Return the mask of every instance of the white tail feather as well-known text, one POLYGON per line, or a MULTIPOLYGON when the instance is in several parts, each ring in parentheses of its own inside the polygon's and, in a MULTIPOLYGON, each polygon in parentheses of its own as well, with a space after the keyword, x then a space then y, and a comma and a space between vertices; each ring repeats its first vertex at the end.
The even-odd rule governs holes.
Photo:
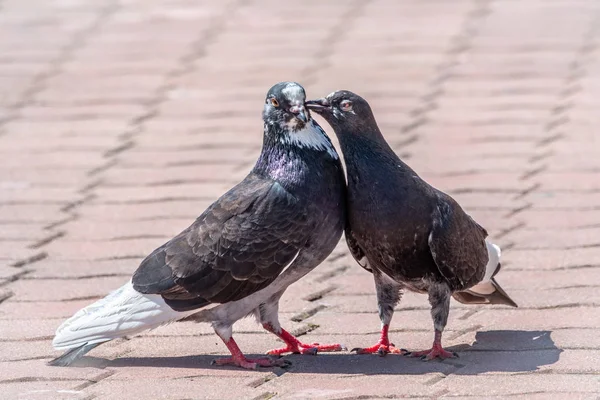
POLYGON ((486 266, 486 273, 482 281, 490 281, 492 277, 496 271, 500 262, 501 255, 501 251, 500 247, 492 243, 486 241, 488 253, 489 260, 486 266))
POLYGON ((492 243, 486 241, 487 248, 488 252, 488 262, 486 266, 486 270, 485 275, 481 282, 469 289, 472 291, 484 295, 488 295, 496 291, 495 286, 491 282, 491 280, 498 267, 500 261, 501 253, 501 249, 496 245, 492 243))
POLYGON ((138 333, 142 331, 155 328, 161 325, 181 319, 198 311, 176 312, 168 306, 160 295, 148 295, 137 292, 130 282, 98 301, 84 308, 63 323, 57 330, 53 343, 53 347, 58 350, 74 348, 87 344, 101 343, 121 337, 138 333))
POLYGON ((503 290, 497 281, 495 275, 499 272, 500 264, 501 251, 499 247, 486 241, 488 253, 488 262, 486 266, 485 274, 481 282, 467 290, 453 293, 453 297, 458 301, 465 304, 500 304, 514 307, 518 307, 517 303, 503 290))

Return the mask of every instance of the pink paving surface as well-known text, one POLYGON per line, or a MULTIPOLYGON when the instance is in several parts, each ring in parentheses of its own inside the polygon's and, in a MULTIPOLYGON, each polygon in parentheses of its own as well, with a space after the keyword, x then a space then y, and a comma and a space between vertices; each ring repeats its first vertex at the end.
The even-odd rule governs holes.
MULTIPOLYGON (((0 0, 0 399, 363 399, 428 398, 596 399, 600 398, 600 4, 597 0, 508 0, 318 1, 0 0), (78 309, 123 284, 146 254, 188 225, 207 205, 246 174, 257 156, 263 136, 260 115, 266 89, 279 80, 295 80, 306 86, 309 97, 319 97, 343 87, 362 94, 371 102, 383 132, 399 154, 427 180, 455 196, 505 250, 501 282, 521 308, 452 305, 445 343, 460 354, 459 359, 427 363, 400 356, 359 356, 343 353, 289 357, 292 368, 249 371, 209 366, 210 360, 227 351, 208 325, 176 323, 138 337, 112 342, 93 351, 78 368, 52 368, 44 364, 56 354, 49 343, 57 326, 78 309)), ((378 336, 379 325, 371 276, 355 265, 342 242, 329 260, 288 290, 282 301, 282 323, 304 341, 342 342, 351 347, 372 345, 378 336)), ((399 346, 418 350, 432 343, 431 323, 426 296, 407 294, 392 321, 391 340, 399 346)), ((249 355, 282 345, 250 319, 235 325, 236 340, 249 355)))

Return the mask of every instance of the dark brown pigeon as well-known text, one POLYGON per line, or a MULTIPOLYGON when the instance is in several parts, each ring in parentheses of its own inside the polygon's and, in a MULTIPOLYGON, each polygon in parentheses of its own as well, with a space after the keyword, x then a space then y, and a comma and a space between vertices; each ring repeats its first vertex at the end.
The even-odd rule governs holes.
POLYGON ((409 354, 429 360, 438 357, 443 359, 457 355, 442 349, 441 336, 448 319, 450 296, 465 304, 501 304, 517 306, 501 288, 494 278, 500 269, 500 248, 486 240, 487 232, 466 213, 454 199, 426 183, 394 153, 381 134, 369 105, 364 99, 348 91, 337 91, 322 99, 307 102, 307 107, 322 116, 333 128, 340 142, 346 164, 348 185, 348 219, 345 231, 347 243, 353 256, 362 267, 373 273, 377 292, 379 314, 382 324, 381 340, 370 348, 356 349, 358 353, 408 353, 391 345, 388 338, 388 329, 394 310, 400 299, 403 289, 428 294, 435 331, 435 338, 431 349, 409 354))
POLYGON ((322 262, 333 250, 340 238, 345 220, 345 180, 340 160, 330 140, 304 107, 305 91, 298 83, 284 82, 271 87, 266 97, 263 114, 264 126, 263 148, 257 163, 246 178, 217 200, 189 227, 150 254, 140 265, 130 282, 101 300, 79 311, 58 328, 53 344, 56 349, 67 351, 64 355, 53 361, 52 365, 68 365, 101 343, 186 318, 210 323, 231 352, 231 357, 214 361, 219 365, 232 364, 245 368, 261 366, 283 365, 285 361, 267 358, 246 359, 232 337, 232 324, 252 313, 267 330, 282 338, 287 346, 268 352, 277 355, 287 352, 314 354, 318 351, 335 351, 343 349, 340 345, 304 345, 281 327, 278 318, 279 299, 289 285, 301 278, 322 262))

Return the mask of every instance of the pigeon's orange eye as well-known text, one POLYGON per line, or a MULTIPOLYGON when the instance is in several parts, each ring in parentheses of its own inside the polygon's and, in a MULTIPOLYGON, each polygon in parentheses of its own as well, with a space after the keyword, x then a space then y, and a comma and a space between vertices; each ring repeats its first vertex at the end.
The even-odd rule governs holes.
POLYGON ((349 100, 343 100, 340 104, 340 109, 343 111, 352 111, 352 102, 349 100))
POLYGON ((271 104, 275 107, 279 107, 279 103, 275 98, 271 98, 270 100, 271 104))

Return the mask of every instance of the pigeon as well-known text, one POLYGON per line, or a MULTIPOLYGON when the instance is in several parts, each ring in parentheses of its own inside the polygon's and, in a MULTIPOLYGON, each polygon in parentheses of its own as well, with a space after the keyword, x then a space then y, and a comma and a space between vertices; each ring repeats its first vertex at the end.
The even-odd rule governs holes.
POLYGON ((382 323, 381 338, 375 346, 354 350, 361 354, 406 354, 426 360, 459 356, 444 350, 441 343, 442 334, 447 322, 451 296, 464 304, 501 304, 518 307, 494 279, 500 268, 500 247, 486 240, 487 232, 465 212, 453 198, 428 184, 395 154, 382 135, 369 105, 364 99, 349 91, 337 91, 324 98, 306 102, 307 108, 320 115, 332 126, 339 140, 347 169, 348 192, 347 205, 346 242, 353 257, 362 267, 373 274, 377 295, 379 316, 382 323), (432 349, 412 353, 398 348, 389 342, 388 331, 394 308, 399 302, 404 290, 428 294, 435 333, 432 349))
POLYGON ((54 349, 67 351, 64 355, 50 362, 51 365, 67 366, 100 344, 183 319, 210 323, 231 353, 231 357, 214 360, 216 365, 233 365, 248 369, 286 365, 286 360, 269 357, 247 360, 232 337, 232 326, 237 320, 253 314, 266 330, 276 335, 285 342, 286 347, 269 351, 268 355, 280 355, 287 352, 315 355, 317 351, 339 351, 345 348, 340 344, 324 345, 302 343, 281 327, 278 317, 279 300, 288 286, 304 276, 325 260, 338 243, 344 229, 346 182, 340 159, 329 138, 306 109, 304 88, 294 81, 275 84, 268 92, 263 110, 264 130, 262 151, 253 169, 246 177, 207 208, 192 225, 155 250, 143 260, 129 282, 106 297, 79 311, 59 327, 53 341, 54 349))

